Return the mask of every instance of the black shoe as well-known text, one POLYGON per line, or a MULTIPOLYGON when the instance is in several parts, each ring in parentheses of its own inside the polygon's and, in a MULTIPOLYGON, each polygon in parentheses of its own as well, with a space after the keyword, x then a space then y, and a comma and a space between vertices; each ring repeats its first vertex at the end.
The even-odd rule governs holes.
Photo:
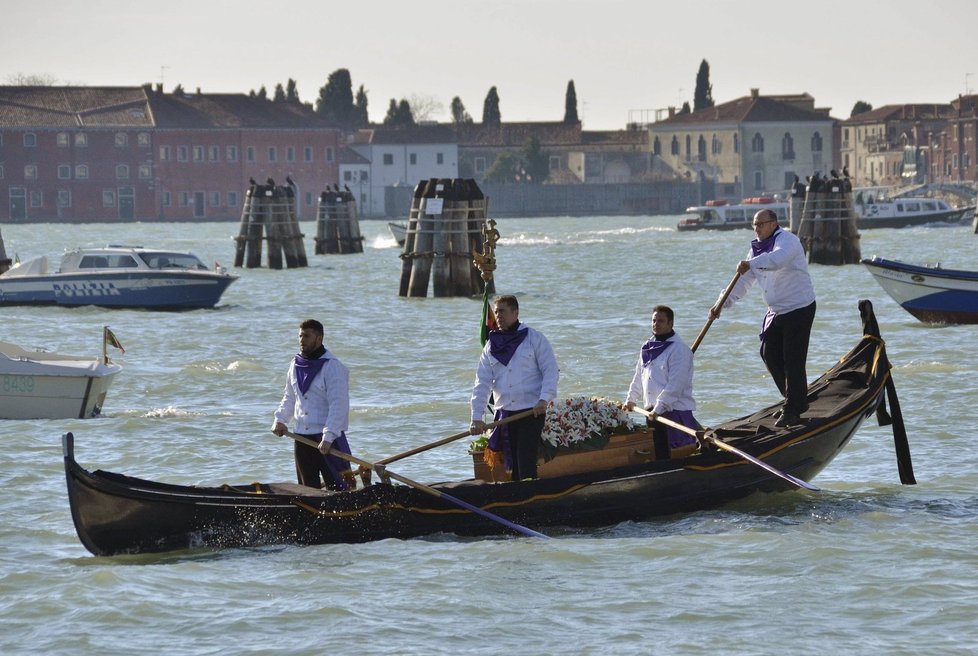
POLYGON ((774 425, 777 427, 784 427, 801 424, 802 422, 799 415, 785 410, 777 420, 774 425))

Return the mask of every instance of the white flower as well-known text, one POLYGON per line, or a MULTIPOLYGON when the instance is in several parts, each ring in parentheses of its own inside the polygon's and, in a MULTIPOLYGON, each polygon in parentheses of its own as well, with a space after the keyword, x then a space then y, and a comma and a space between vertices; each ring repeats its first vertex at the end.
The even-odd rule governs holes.
POLYGON ((568 446, 608 435, 615 429, 622 426, 631 429, 635 428, 628 412, 616 401, 600 397, 576 397, 551 403, 548 408, 542 438, 553 447, 568 446))

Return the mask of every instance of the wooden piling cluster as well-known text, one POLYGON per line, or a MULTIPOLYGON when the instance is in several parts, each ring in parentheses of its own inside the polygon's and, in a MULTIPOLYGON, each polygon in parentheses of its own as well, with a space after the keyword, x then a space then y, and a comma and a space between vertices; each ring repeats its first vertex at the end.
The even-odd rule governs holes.
POLYGON ((488 201, 473 179, 424 179, 415 186, 402 255, 402 272, 399 295, 403 297, 425 297, 431 279, 434 297, 482 296, 487 284, 492 285, 492 281, 484 281, 473 261, 473 254, 479 252, 483 242, 483 230, 486 224, 488 201))
POLYGON ((239 234, 236 239, 235 267, 261 268, 263 242, 268 241, 268 268, 273 269, 283 269, 283 255, 288 269, 308 266, 301 230, 297 220, 294 187, 290 186, 277 186, 271 178, 263 185, 252 182, 246 194, 242 212, 239 234))
POLYGON ((853 209, 850 179, 837 176, 823 178, 816 174, 806 178, 805 197, 797 232, 807 252, 809 263, 832 265, 855 264, 860 263, 860 237, 857 227, 857 216, 853 209))
POLYGON ((363 238, 360 231, 355 198, 348 190, 341 191, 337 185, 332 191, 327 184, 327 190, 320 194, 317 215, 317 233, 314 250, 315 254, 342 254, 363 252, 363 238))

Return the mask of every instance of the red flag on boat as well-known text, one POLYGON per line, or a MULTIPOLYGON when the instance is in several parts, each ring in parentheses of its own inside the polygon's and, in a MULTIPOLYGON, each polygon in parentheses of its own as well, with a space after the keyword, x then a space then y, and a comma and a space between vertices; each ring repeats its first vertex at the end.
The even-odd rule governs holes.
POLYGON ((124 354, 125 350, 121 343, 110 329, 106 326, 104 329, 104 338, 106 343, 118 349, 124 354))
POLYGON ((490 304, 489 287, 487 283, 484 293, 482 312, 482 317, 480 329, 480 340, 483 347, 488 340, 489 332, 497 329, 495 317, 490 304))

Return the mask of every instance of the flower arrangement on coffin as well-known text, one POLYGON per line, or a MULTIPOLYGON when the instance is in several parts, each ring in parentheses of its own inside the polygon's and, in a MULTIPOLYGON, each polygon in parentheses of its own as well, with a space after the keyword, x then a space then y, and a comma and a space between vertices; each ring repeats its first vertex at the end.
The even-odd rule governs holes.
POLYGON ((542 437, 541 452, 545 461, 549 461, 560 453, 570 451, 598 450, 604 448, 613 434, 637 432, 645 427, 634 424, 631 415, 620 402, 605 398, 604 397, 576 397, 552 402, 548 408, 542 437))
MULTIPOLYGON (((644 429, 644 425, 635 425, 631 416, 619 402, 601 397, 576 397, 552 402, 548 407, 542 437, 540 451, 545 461, 549 461, 561 453, 604 449, 613 434, 637 432, 644 429)), ((490 456, 487 448, 488 432, 470 443, 469 450, 474 453, 485 451, 487 464, 490 456)))

